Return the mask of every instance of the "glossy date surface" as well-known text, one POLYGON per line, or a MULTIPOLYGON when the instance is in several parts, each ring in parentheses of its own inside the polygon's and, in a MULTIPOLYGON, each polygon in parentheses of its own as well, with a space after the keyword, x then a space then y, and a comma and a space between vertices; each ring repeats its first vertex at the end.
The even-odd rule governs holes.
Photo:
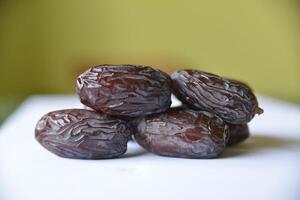
POLYGON ((222 118, 225 121, 232 124, 241 124, 249 122, 253 118, 255 114, 259 114, 264 113, 262 109, 258 107, 258 103, 254 94, 247 85, 238 81, 223 78, 213 74, 195 70, 178 70, 171 75, 172 81, 172 91, 178 99, 191 108, 201 110, 205 110, 215 114, 222 118))
POLYGON ((228 127, 228 139, 227 146, 231 146, 242 142, 247 139, 250 135, 248 125, 246 124, 235 125, 233 124, 229 124, 228 127))
POLYGON ((125 65, 100 65, 89 69, 78 77, 77 82, 77 92, 82 103, 87 106, 92 108, 100 113, 103 113, 124 118, 129 117, 136 117, 165 111, 171 106, 171 80, 168 75, 161 71, 147 66, 125 65))
POLYGON ((179 108, 172 108, 163 113, 147 116, 141 119, 140 120, 137 127, 134 131, 135 140, 144 148, 149 151, 156 154, 165 156, 189 158, 216 158, 224 150, 227 139, 227 125, 219 118, 205 111, 195 111, 181 107, 179 108))
POLYGON ((101 159, 118 157, 126 152, 127 148, 127 143, 131 136, 132 131, 125 121, 117 119, 113 119, 104 115, 101 115, 95 112, 81 109, 67 109, 65 110, 60 110, 51 112, 43 116, 37 123, 35 131, 35 136, 38 142, 49 151, 61 157, 83 159, 101 159))

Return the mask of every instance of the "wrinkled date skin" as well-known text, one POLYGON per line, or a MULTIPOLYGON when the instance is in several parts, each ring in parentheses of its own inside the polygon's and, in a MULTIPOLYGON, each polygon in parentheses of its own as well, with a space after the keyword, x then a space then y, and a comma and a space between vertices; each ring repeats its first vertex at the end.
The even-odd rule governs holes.
POLYGON ((126 152, 127 148, 127 143, 131 136, 132 131, 125 121, 117 119, 113 119, 95 112, 81 109, 69 109, 65 110, 62 110, 51 112, 43 116, 36 125, 35 136, 38 142, 49 151, 61 157, 81 159, 102 159, 118 157, 126 152))
POLYGON ((228 127, 228 139, 227 146, 231 146, 242 142, 247 139, 250 135, 248 126, 247 124, 243 124, 239 125, 229 124, 228 127))
POLYGON ((264 113, 262 109, 258 107, 257 99, 251 90, 246 84, 236 81, 228 79, 209 73, 193 70, 180 70, 175 72, 171 75, 172 81, 172 90, 176 97, 188 106, 194 109, 205 110, 215 114, 222 118, 225 121, 232 124, 243 124, 249 122, 253 118, 255 114, 259 114, 264 113))
POLYGON ((121 117, 121 118, 142 116, 165 111, 171 106, 171 80, 169 76, 160 70, 146 66, 124 65, 101 65, 96 67, 91 68, 79 76, 77 80, 77 92, 82 103, 101 113, 121 117))
POLYGON ((224 150, 227 140, 227 125, 219 118, 205 111, 195 111, 181 107, 179 108, 172 108, 163 113, 147 116, 141 119, 137 127, 134 131, 135 140, 146 150, 159 155, 172 157, 195 158, 216 158, 224 150))

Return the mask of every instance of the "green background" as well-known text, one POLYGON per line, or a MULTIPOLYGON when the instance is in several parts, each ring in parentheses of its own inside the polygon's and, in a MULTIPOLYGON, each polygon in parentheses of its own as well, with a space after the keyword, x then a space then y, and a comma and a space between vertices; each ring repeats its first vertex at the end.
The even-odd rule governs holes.
POLYGON ((145 1, 137 0, 103 1, 99 0, 95 1, 29 0, 0 0, 0 84, 1 98, 0 121, 19 104, 24 97, 33 94, 64 93, 75 93, 74 85, 76 76, 90 66, 103 63, 127 63, 144 64, 157 66, 168 72, 180 68, 196 68, 246 81, 258 92, 292 102, 300 103, 300 2, 295 0, 265 0, 255 1, 251 0, 203 1, 189 1, 159 0, 145 1))

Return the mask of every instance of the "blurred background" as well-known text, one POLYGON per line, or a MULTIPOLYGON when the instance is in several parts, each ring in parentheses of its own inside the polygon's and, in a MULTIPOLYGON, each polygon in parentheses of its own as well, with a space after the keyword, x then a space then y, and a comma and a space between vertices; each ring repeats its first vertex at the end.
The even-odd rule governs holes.
POLYGON ((155 0, 149 1, 127 0, 114 1, 104 0, 86 1, 38 0, 0 0, 0 124, 28 95, 39 94, 66 94, 75 92, 75 78, 88 67, 104 63, 126 63, 152 65, 160 68, 169 73, 178 68, 195 68, 246 81, 252 86, 256 92, 300 104, 300 1, 294 0, 263 0, 257 1, 247 0, 209 1, 195 0, 179 1, 169 0, 161 1, 155 0))

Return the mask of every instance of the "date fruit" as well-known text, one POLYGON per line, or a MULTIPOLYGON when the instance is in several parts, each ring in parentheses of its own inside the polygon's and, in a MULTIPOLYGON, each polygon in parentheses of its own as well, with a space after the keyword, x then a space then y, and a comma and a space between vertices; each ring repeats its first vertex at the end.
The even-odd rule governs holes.
POLYGON ((78 77, 77 82, 77 92, 82 103, 87 106, 92 108, 98 112, 123 118, 132 117, 136 117, 165 111, 171 106, 171 79, 167 74, 159 70, 147 66, 125 65, 98 65, 100 66, 92 67, 78 77))
POLYGON ((67 109, 65 110, 60 110, 48 113, 42 117, 36 125, 35 136, 38 142, 49 151, 61 157, 83 159, 102 159, 118 157, 126 152, 127 148, 127 143, 132 134, 132 131, 125 121, 111 118, 105 115, 101 115, 95 112, 81 109, 67 109))
POLYGON ((215 158, 224 150, 227 140, 227 125, 219 118, 205 111, 196 111, 180 107, 178 108, 172 108, 163 113, 146 116, 139 121, 138 125, 134 131, 135 140, 144 148, 153 153, 164 156, 190 158, 215 158))
POLYGON ((250 134, 249 133, 249 129, 247 124, 233 125, 235 124, 229 124, 228 127, 228 139, 227 146, 231 146, 242 142, 248 138, 250 134))
POLYGON ((171 75, 172 81, 172 91, 178 99, 191 108, 201 110, 205 110, 215 114, 222 118, 225 122, 233 124, 243 124, 249 122, 253 118, 255 114, 259 114, 264 113, 262 109, 258 107, 257 99, 251 90, 246 84, 233 80, 223 78, 213 74, 195 70, 178 70, 171 75))

